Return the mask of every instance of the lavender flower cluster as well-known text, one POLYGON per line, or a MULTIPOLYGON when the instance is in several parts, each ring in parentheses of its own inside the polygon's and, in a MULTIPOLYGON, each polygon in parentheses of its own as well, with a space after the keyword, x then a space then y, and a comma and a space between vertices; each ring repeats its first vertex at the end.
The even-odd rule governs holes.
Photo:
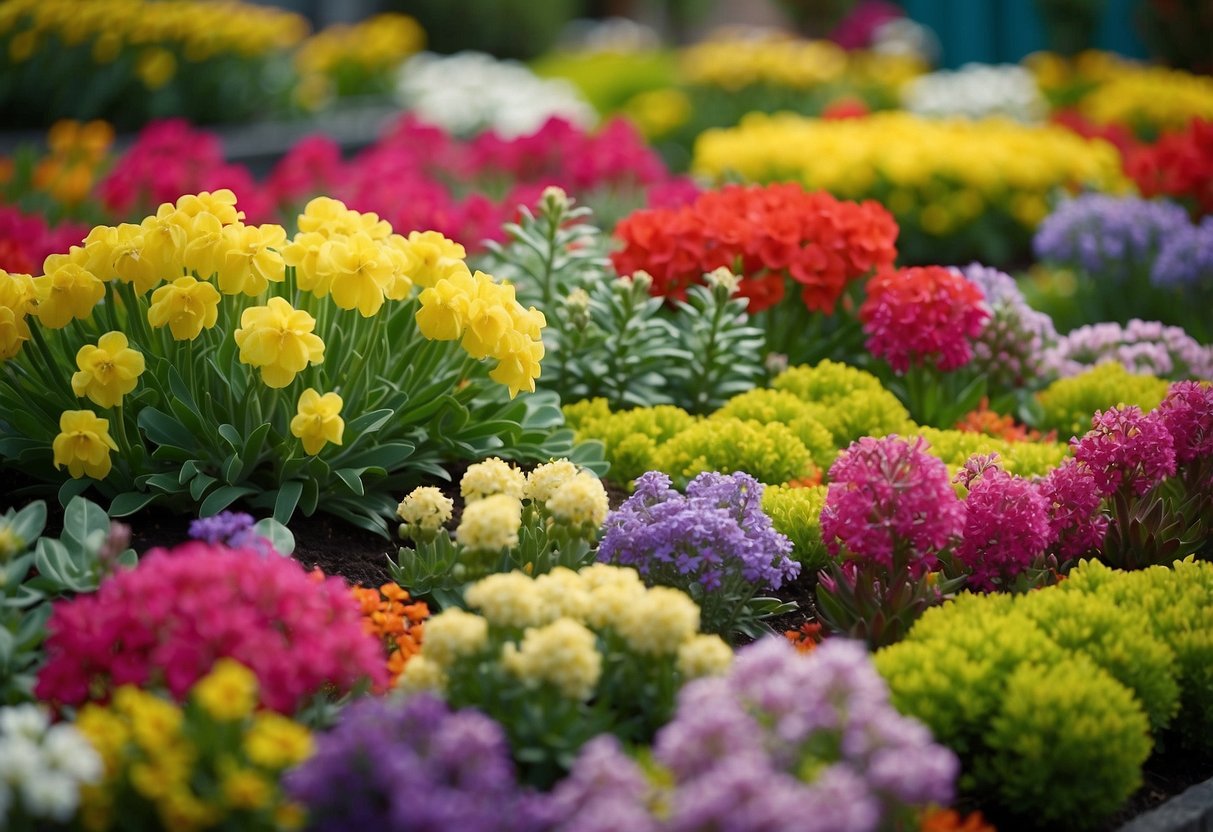
POLYGON ((335 729, 319 737, 314 756, 286 776, 285 785, 289 794, 307 808, 309 830, 341 832, 350 829, 479 830, 486 832, 538 832, 547 826, 544 806, 538 796, 519 789, 503 729, 495 720, 475 710, 450 711, 439 699, 422 694, 405 702, 366 697, 345 709, 335 729))
POLYGON ((962 275, 981 289, 991 310, 991 315, 981 333, 974 342, 972 367, 986 374, 992 389, 1019 388, 1035 381, 1041 373, 1046 349, 1054 345, 1058 336, 1050 315, 1031 308, 1011 276, 996 269, 973 263, 961 270, 962 275))
POLYGON ((1036 255, 1043 260, 1084 271, 1090 275, 1123 282, 1135 274, 1148 274, 1164 243, 1179 229, 1191 227, 1186 211, 1175 203, 1131 197, 1117 197, 1100 194, 1087 194, 1064 202, 1041 223, 1033 242, 1036 255))
POLYGON ((659 832, 870 832, 911 816, 916 809, 930 803, 950 803, 959 766, 954 753, 935 743, 924 725, 897 713, 889 702, 887 689, 861 644, 833 638, 806 657, 781 639, 770 637, 741 650, 729 675, 694 681, 682 690, 676 715, 656 736, 651 758, 667 774, 651 782, 612 737, 599 738, 584 747, 568 778, 554 790, 551 806, 559 832, 594 832, 619 829, 659 832), (665 807, 659 820, 649 807, 665 807))
POLYGON ((793 548, 789 539, 776 531, 761 506, 763 487, 754 477, 740 472, 728 475, 705 471, 689 483, 685 496, 672 488, 669 476, 652 470, 636 480, 635 493, 606 520, 598 560, 633 567, 648 580, 659 583, 698 583, 705 591, 715 591, 739 577, 757 589, 776 589, 799 574, 800 565, 788 557, 793 548))
POLYGON ((1056 344, 1045 352, 1042 371, 1046 378, 1067 377, 1079 374, 1098 364, 1111 361, 1121 363, 1129 372, 1176 380, 1189 379, 1213 379, 1213 346, 1202 345, 1179 327, 1165 325, 1159 322, 1133 319, 1125 325, 1107 322, 1080 327, 1058 340, 1056 344))
POLYGON ((1188 287, 1201 286, 1213 289, 1213 216, 1208 216, 1198 225, 1186 225, 1176 230, 1164 244, 1152 269, 1151 280, 1158 287, 1188 287))

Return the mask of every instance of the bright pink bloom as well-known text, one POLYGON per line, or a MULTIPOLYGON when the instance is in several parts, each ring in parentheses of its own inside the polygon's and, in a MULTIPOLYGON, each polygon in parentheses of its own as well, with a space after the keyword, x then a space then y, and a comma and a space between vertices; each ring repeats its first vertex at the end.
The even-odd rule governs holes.
POLYGON ((855 442, 835 460, 829 472, 831 482, 821 517, 822 536, 831 553, 837 554, 843 547, 857 558, 875 561, 891 569, 898 554, 907 558, 911 572, 918 577, 936 566, 938 552, 951 544, 964 527, 964 508, 951 485, 944 462, 926 453, 927 443, 919 437, 913 445, 895 435, 882 438, 864 437, 855 442))
POLYGON ((1181 381, 1172 384, 1166 397, 1151 415, 1160 420, 1172 437, 1177 464, 1188 463, 1203 458, 1213 456, 1213 385, 1192 381, 1181 381))
POLYGON ((1100 510, 1103 494, 1090 467, 1075 459, 1070 459, 1049 473, 1037 486, 1045 501, 1048 511, 1052 550, 1063 560, 1082 556, 1101 546, 1108 526, 1108 518, 1100 510))
POLYGON ((364 678, 379 686, 387 682, 382 647, 363 630, 360 612, 342 579, 310 575, 295 560, 192 541, 170 550, 152 549, 134 570, 122 571, 102 583, 97 592, 56 603, 48 623, 47 662, 37 677, 36 696, 54 704, 78 706, 89 700, 104 700, 119 685, 162 686, 178 699, 223 656, 233 658, 250 668, 258 677, 262 705, 277 711, 293 714, 309 697, 326 690, 346 693, 364 678))
POLYGON ((87 226, 73 223, 66 223, 50 229, 43 217, 37 214, 24 214, 20 209, 10 206, 0 206, 0 268, 11 273, 41 274, 44 259, 51 253, 67 253, 72 245, 79 245, 89 230, 87 226))
POLYGON ((965 483, 969 490, 965 504, 965 523, 962 539, 956 550, 957 558, 970 569, 969 584, 988 592, 997 588, 996 579, 1004 585, 1031 565, 1044 551, 1052 540, 1049 524, 1048 504, 1032 482, 1001 470, 996 462, 996 454, 972 457, 955 479, 965 483))
POLYGON ((945 373, 967 364, 972 356, 972 340, 979 335, 990 315, 980 288, 959 274, 939 266, 907 268, 878 274, 867 284, 867 298, 859 312, 867 338, 866 346, 872 354, 887 361, 896 373, 905 373, 913 365, 930 365, 945 373))
POLYGON ((1092 419, 1092 428, 1083 437, 1070 439, 1075 459, 1087 465, 1094 476, 1096 485, 1102 496, 1109 496, 1124 486, 1140 496, 1176 471, 1176 456, 1172 437, 1162 420, 1146 415, 1135 405, 1121 408, 1115 407, 1103 412, 1097 411, 1092 419))

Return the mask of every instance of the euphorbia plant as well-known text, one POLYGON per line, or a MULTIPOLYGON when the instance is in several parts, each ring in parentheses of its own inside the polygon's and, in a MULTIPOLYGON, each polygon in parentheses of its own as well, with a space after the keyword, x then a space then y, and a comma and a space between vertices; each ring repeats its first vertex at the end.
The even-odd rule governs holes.
POLYGON ((57 486, 62 500, 94 484, 118 517, 158 501, 212 515, 238 500, 272 511, 278 521, 322 509, 379 532, 395 503, 390 496, 427 476, 445 476, 440 463, 497 453, 535 460, 573 453, 553 395, 515 396, 533 388, 541 369, 543 314, 517 304, 511 287, 466 267, 463 247, 432 232, 399 235, 374 214, 360 214, 329 198, 310 201, 292 239, 280 225, 246 225, 230 190, 183 197, 137 225, 100 226, 68 254, 47 257, 44 276, 0 274, 0 388, 9 404, 0 414, 0 462, 57 486))

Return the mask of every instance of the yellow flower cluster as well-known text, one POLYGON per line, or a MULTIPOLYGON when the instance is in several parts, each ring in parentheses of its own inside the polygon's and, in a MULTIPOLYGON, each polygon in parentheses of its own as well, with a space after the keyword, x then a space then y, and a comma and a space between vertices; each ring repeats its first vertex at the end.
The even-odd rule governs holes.
POLYGON ((520 469, 497 457, 492 457, 469 466, 460 482, 461 496, 469 503, 502 493, 520 501, 525 496, 527 479, 520 469))
POLYGON ((859 119, 826 121, 785 114, 749 114, 737 127, 706 131, 695 143, 693 170, 718 179, 734 175, 756 181, 792 180, 851 200, 879 196, 902 224, 916 225, 930 235, 946 235, 994 208, 1005 213, 1026 229, 1033 229, 1048 212, 1048 198, 1058 189, 1089 188, 1115 192, 1127 187, 1116 148, 1100 140, 1087 140, 1061 127, 1025 125, 1002 119, 976 121, 923 119, 904 112, 881 112, 859 119))
POLYGON ((926 71, 927 67, 919 60, 903 56, 857 53, 852 55, 832 42, 795 39, 776 35, 772 37, 710 40, 683 50, 681 61, 682 74, 689 83, 721 87, 730 90, 738 90, 753 84, 767 84, 805 90, 818 85, 852 79, 861 83, 878 83, 894 87, 926 71))
POLYGON ((415 489, 406 496, 397 507, 397 514, 401 520, 426 532, 435 532, 451 519, 453 512, 453 501, 445 496, 439 488, 424 485, 415 489))
POLYGON ((1213 119, 1213 79, 1163 67, 1133 67, 1119 72, 1080 101, 1079 110, 1092 121, 1099 123, 1122 123, 1150 131, 1183 130, 1192 118, 1213 119))
POLYGON ((656 658, 671 657, 684 679, 723 673, 732 661, 732 651, 718 636, 699 634, 699 607, 684 592, 664 587, 646 588, 634 569, 595 563, 576 572, 561 566, 534 579, 520 572, 492 574, 466 589, 465 600, 478 614, 452 609, 428 620, 421 653, 407 664, 401 681, 406 690, 443 689, 454 665, 463 658, 478 657, 493 644, 493 634, 512 633, 500 645, 500 668, 530 688, 548 684, 566 698, 583 701, 592 697, 603 673, 608 672, 601 649, 605 631, 611 631, 635 654, 656 658))
POLYGON ((587 472, 580 472, 558 487, 544 503, 545 508, 556 522, 572 527, 597 530, 606 519, 609 508, 608 496, 601 480, 596 476, 587 472))
POLYGON ((272 712, 254 713, 257 697, 256 679, 247 668, 231 660, 219 660, 210 674, 197 682, 190 695, 199 710, 188 709, 130 685, 118 689, 109 705, 87 704, 80 712, 75 725, 99 753, 106 769, 103 783, 83 788, 81 817, 87 830, 120 829, 123 819, 116 814, 116 806, 133 798, 149 805, 165 828, 187 831, 214 827, 237 820, 244 813, 271 813, 281 828, 297 828, 302 818, 301 807, 284 801, 277 784, 283 771, 305 760, 313 752, 310 732, 298 723, 272 712), (223 737, 215 722, 236 726, 238 745, 222 739, 218 749, 197 745, 193 736, 223 737))
POLYGON ((497 493, 466 504, 456 534, 456 540, 467 550, 481 552, 498 552, 518 545, 522 513, 522 505, 519 499, 509 494, 497 493))
POLYGON ((400 14, 385 13, 377 15, 355 25, 333 25, 310 37, 301 44, 295 56, 295 65, 300 74, 331 74, 345 65, 355 66, 366 72, 381 72, 393 69, 406 58, 422 49, 425 44, 425 32, 414 18, 400 14))
POLYGON ((546 502, 561 487, 578 475, 579 470, 575 464, 566 459, 560 459, 538 466, 527 475, 524 492, 526 498, 541 503, 546 502))
POLYGON ((42 48, 89 46, 94 63, 111 64, 126 48, 139 50, 135 69, 149 89, 161 86, 175 74, 178 61, 198 62, 222 55, 256 57, 291 47, 305 36, 309 28, 303 16, 251 3, 184 0, 169 3, 128 0, 10 0, 0 6, 0 38, 8 39, 8 59, 16 64, 27 60, 42 48))

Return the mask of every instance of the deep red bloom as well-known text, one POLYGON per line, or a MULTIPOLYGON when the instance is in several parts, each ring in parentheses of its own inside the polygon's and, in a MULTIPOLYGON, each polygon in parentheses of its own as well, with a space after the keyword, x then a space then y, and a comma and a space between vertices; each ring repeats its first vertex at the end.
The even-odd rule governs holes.
POLYGON ((1136 183, 1145 197, 1165 196, 1192 201, 1200 214, 1213 214, 1213 121, 1193 119, 1186 130, 1163 135, 1156 144, 1135 149, 1128 154, 1125 160, 1125 171, 1136 183))

